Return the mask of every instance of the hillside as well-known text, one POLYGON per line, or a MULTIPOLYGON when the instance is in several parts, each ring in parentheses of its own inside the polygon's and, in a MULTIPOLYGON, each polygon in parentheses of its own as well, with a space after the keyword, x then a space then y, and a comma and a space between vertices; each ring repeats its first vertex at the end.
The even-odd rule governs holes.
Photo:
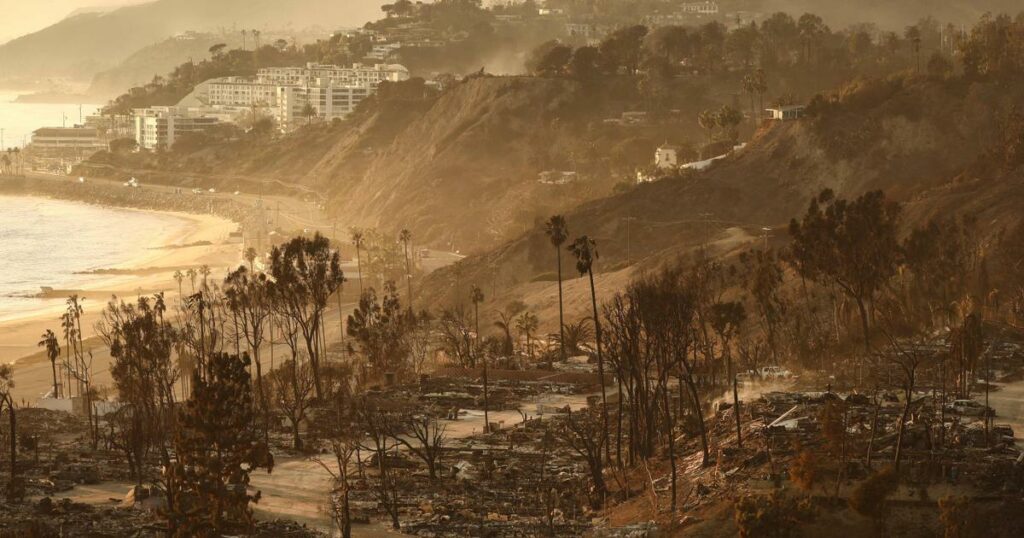
MULTIPOLYGON (((185 31, 209 31, 237 33, 244 28, 303 28, 318 25, 328 32, 338 27, 359 25, 377 14, 380 2, 361 0, 357 2, 333 2, 321 0, 221 0, 214 2, 199 0, 157 0, 146 4, 128 6, 107 12, 78 14, 38 31, 0 45, 0 81, 9 84, 31 85, 42 79, 68 79, 87 82, 98 72, 112 68, 138 50, 185 31)), ((176 63, 187 60, 186 56, 177 58, 176 63)))
POLYGON ((823 2, 819 0, 756 0, 752 2, 727 2, 732 6, 743 4, 735 9, 745 9, 765 12, 786 11, 793 13, 813 12, 821 15, 830 26, 839 27, 860 23, 873 23, 883 30, 901 32, 905 27, 916 23, 926 15, 930 16, 944 24, 948 22, 957 25, 974 23, 985 13, 1013 12, 1020 9, 1020 3, 1012 0, 904 0, 897 2, 886 0, 859 0, 855 2, 823 2))
POLYGON ((603 119, 620 117, 624 103, 609 96, 615 83, 599 91, 585 88, 574 80, 524 77, 473 77, 436 96, 424 98, 384 98, 368 104, 362 112, 343 122, 314 124, 280 137, 256 140, 249 138, 226 143, 204 143, 195 148, 174 148, 165 154, 98 155, 81 168, 85 174, 110 175, 112 165, 117 173, 134 175, 143 181, 229 188, 254 188, 249 182, 262 182, 268 185, 294 184, 320 192, 329 199, 330 212, 345 226, 375 227, 389 233, 405 227, 413 231, 419 243, 469 252, 482 251, 519 234, 552 211, 564 211, 586 200, 608 196, 619 182, 630 182, 635 167, 650 164, 655 147, 667 140, 686 144, 703 138, 695 119, 701 108, 717 105, 697 92, 684 109, 643 125, 605 124, 603 119), (576 171, 580 180, 565 186, 538 183, 540 171, 576 171))
MULTIPOLYGON (((586 233, 598 242, 600 257, 596 267, 612 291, 626 282, 630 273, 626 268, 627 216, 629 220, 629 255, 634 266, 648 267, 688 252, 707 240, 718 255, 761 244, 763 227, 771 227, 772 242, 785 243, 787 221, 802 212, 811 196, 828 187, 844 198, 881 188, 888 196, 907 204, 905 226, 918 226, 935 215, 974 214, 983 225, 981 233, 992 236, 1019 223, 1024 205, 1018 191, 1024 177, 1019 170, 1000 171, 994 149, 1000 145, 1013 104, 1024 96, 1024 86, 956 79, 942 80, 908 76, 850 84, 828 104, 818 103, 815 117, 795 122, 765 124, 747 148, 697 174, 638 186, 631 191, 587 203, 566 214, 571 237, 586 233)), ((465 259, 458 267, 431 275, 422 288, 431 291, 429 301, 453 301, 457 282, 493 282, 492 267, 504 267, 500 281, 505 287, 496 304, 526 296, 543 297, 553 294, 553 251, 540 226, 486 254, 465 259)), ((571 274, 572 266, 567 263, 564 270, 571 274)))
POLYGON ((228 35, 204 33, 190 35, 186 38, 172 37, 144 47, 133 53, 117 65, 109 69, 99 72, 94 76, 86 93, 98 100, 105 101, 121 93, 127 88, 132 88, 149 82, 157 75, 162 76, 171 71, 183 61, 191 58, 197 60, 207 57, 209 48, 215 44, 224 43, 230 48, 241 48, 242 42, 241 35, 228 35))

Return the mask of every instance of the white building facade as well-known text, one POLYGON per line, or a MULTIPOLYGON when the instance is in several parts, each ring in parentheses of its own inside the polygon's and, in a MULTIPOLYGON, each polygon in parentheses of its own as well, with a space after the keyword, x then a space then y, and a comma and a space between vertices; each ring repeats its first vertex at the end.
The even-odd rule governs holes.
POLYGON ((220 123, 222 118, 211 111, 200 108, 168 106, 159 106, 133 110, 133 117, 135 125, 135 139, 140 148, 151 149, 169 149, 179 137, 187 133, 202 132, 220 123))
POLYGON ((313 120, 330 120, 344 118, 352 112, 360 102, 373 94, 382 82, 401 82, 410 78, 409 72, 404 66, 393 64, 378 64, 372 65, 354 64, 348 67, 309 63, 305 66, 260 68, 255 77, 227 77, 212 79, 201 84, 193 94, 200 104, 234 110, 236 114, 244 110, 256 109, 274 117, 282 128, 289 129, 313 120), (309 104, 315 115, 307 116, 309 104))

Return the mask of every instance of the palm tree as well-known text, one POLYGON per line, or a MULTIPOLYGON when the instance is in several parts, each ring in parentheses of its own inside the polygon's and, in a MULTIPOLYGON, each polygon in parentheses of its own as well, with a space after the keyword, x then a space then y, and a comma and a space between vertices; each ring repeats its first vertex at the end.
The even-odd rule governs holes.
POLYGON ((198 273, 202 276, 203 286, 204 290, 208 288, 208 277, 211 273, 210 267, 204 264, 199 268, 198 273))
POLYGON ((593 273, 593 263, 598 257, 595 241, 584 234, 579 237, 568 247, 572 251, 577 261, 576 266, 580 276, 587 275, 590 283, 593 313, 592 319, 595 329, 596 350, 598 362, 598 372, 601 386, 602 402, 602 411, 604 426, 605 460, 610 462, 610 450, 607 437, 609 432, 606 395, 603 359, 601 344, 602 334, 596 299, 596 291, 593 273))
POLYGON ((357 259, 357 268, 360 292, 360 296, 362 296, 363 290, 363 283, 361 275, 361 257, 360 253, 364 240, 364 236, 362 231, 356 228, 352 228, 350 231, 351 240, 356 249, 357 259))
POLYGON ((560 357, 563 362, 566 358, 564 343, 564 314, 562 280, 561 251, 561 247, 568 238, 568 231, 566 219, 561 215, 554 215, 545 223, 545 232, 556 251, 558 282, 559 310, 560 357))
POLYGON ((528 354, 532 363, 534 356, 531 335, 538 327, 539 323, 536 315, 526 310, 516 321, 516 329, 525 335, 528 354))
POLYGON ((198 274, 195 268, 194 267, 187 269, 186 274, 190 280, 191 284, 191 290, 194 295, 195 291, 196 278, 198 274))
POLYGON ((311 103, 307 103, 302 107, 301 113, 307 120, 307 125, 311 124, 312 117, 316 116, 318 111, 313 107, 311 103))
POLYGON ((176 270, 173 275, 173 277, 177 284, 179 293, 178 297, 179 305, 182 300, 182 283, 185 275, 179 270, 176 270))
POLYGON ((565 325, 564 335, 564 346, 575 356, 580 350, 580 344, 593 338, 593 333, 588 322, 590 317, 584 317, 575 323, 570 322, 565 325))
POLYGON ((406 269, 406 275, 408 291, 408 300, 410 313, 413 310, 413 299, 411 281, 410 248, 410 243, 412 239, 412 235, 409 230, 403 228, 399 234, 399 240, 403 243, 406 269))
POLYGON ((258 255, 256 249, 252 247, 248 247, 244 253, 244 257, 249 265, 250 273, 254 273, 254 262, 258 255))
POLYGON ((45 347, 47 355, 51 363, 53 379, 53 398, 60 398, 60 389, 59 391, 56 369, 56 361, 60 353, 60 346, 57 338, 53 330, 47 329, 38 344, 39 347, 45 347))
MULTIPOLYGON (((473 285, 470 292, 470 298, 474 306, 474 317, 476 336, 476 343, 474 355, 479 356, 481 336, 479 324, 479 305, 484 299, 484 295, 481 288, 477 285, 473 285)), ((484 413, 485 419, 484 432, 489 434, 489 417, 488 410, 489 406, 488 401, 488 371, 486 358, 483 358, 483 376, 484 398, 484 413)))

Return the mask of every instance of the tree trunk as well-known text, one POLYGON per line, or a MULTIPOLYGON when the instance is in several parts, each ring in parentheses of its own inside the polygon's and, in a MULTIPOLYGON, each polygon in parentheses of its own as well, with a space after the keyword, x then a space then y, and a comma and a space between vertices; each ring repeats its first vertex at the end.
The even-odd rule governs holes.
POLYGON ((674 439, 674 423, 671 417, 669 401, 669 392, 667 384, 667 380, 665 380, 663 393, 664 411, 666 415, 668 439, 668 445, 669 459, 671 470, 671 500, 670 511, 675 515, 677 499, 677 474, 674 439))
POLYGON ((314 321, 314 326, 307 337, 305 334, 303 336, 309 356, 314 382, 314 387, 317 400, 322 400, 322 386, 320 377, 319 360, 316 343, 317 336, 316 333, 317 329, 314 321))
POLYGON ((300 420, 292 420, 293 446, 294 450, 301 451, 303 448, 303 442, 300 435, 299 424, 300 420))
POLYGON ((413 300, 411 280, 411 270, 408 245, 407 243, 405 246, 405 261, 407 273, 406 276, 407 282, 408 304, 410 312, 413 312, 413 300))
POLYGON ((346 475, 342 499, 342 528, 341 530, 342 538, 351 538, 351 521, 349 497, 349 489, 346 475))
POLYGON ((602 434, 604 445, 605 461, 610 463, 609 420, 607 411, 606 386, 604 375, 604 367, 601 342, 602 338, 601 326, 596 301, 596 291, 592 267, 588 272, 589 276, 591 291, 593 311, 593 317, 595 328, 596 348, 598 363, 598 371, 601 388, 603 429, 602 434))
POLYGON ((898 472, 902 455, 902 444, 904 436, 905 426, 912 397, 912 389, 907 391, 906 392, 906 400, 901 415, 900 421, 898 426, 897 443, 895 448, 894 465, 895 470, 898 472))
POLYGON ((867 309, 862 298, 858 296, 856 300, 860 315, 866 352, 870 354, 870 336, 869 319, 867 309))
POLYGON ((361 299, 363 292, 363 282, 361 272, 361 257, 360 248, 357 243, 356 249, 357 257, 356 263, 357 261, 357 275, 359 283, 360 295, 361 299))
POLYGON ((564 320, 563 293, 562 286, 562 277, 561 254, 560 248, 556 245, 558 284, 559 306, 559 322, 560 338, 559 342, 560 348, 560 359, 565 362, 566 359, 565 349, 564 320))
POLYGON ((868 444, 866 458, 866 466, 869 472, 871 471, 872 463, 873 447, 876 436, 878 421, 878 416, 880 407, 880 403, 877 399, 877 392, 875 398, 875 404, 872 421, 871 432, 871 436, 868 444))
POLYGON ((6 398, 9 412, 10 434, 10 479, 12 486, 16 477, 16 443, 17 439, 16 418, 16 413, 12 396, 9 393, 6 398))
POLYGON ((617 372, 617 395, 618 399, 617 406, 617 420, 616 443, 616 463, 619 469, 623 469, 622 450, 622 432, 623 410, 623 401, 624 403, 622 377, 621 372, 617 372))
POLYGON ((53 388, 54 392, 53 395, 54 399, 59 398, 60 394, 59 394, 57 377, 56 368, 56 357, 51 357, 51 363, 53 378, 53 388))
POLYGON ((735 374, 733 377, 733 393, 735 422, 736 426, 737 440, 737 446, 742 449, 742 440, 741 425, 740 410, 738 396, 738 384, 735 374))

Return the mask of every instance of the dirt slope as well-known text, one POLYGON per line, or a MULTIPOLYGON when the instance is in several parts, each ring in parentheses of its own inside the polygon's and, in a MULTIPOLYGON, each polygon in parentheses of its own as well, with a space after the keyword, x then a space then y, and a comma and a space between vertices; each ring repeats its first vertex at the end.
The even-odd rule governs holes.
MULTIPOLYGON (((747 147, 700 173, 639 186, 628 192, 584 204, 567 214, 571 237, 588 233, 599 245, 598 271, 619 271, 626 263, 628 232, 630 261, 647 266, 681 255, 708 240, 719 253, 760 244, 763 227, 771 227, 770 240, 785 241, 787 221, 803 212, 810 197, 828 187, 841 196, 856 196, 868 190, 882 189, 893 198, 907 203, 907 227, 920 224, 932 216, 952 212, 978 214, 988 234, 1017 221, 1024 206, 1019 193, 1020 174, 1002 174, 1000 179, 977 179, 989 165, 990 153, 1002 135, 1002 120, 1024 94, 1020 86, 933 80, 913 77, 897 77, 883 81, 861 82, 847 87, 814 119, 765 125, 747 147), (730 238, 741 237, 740 244, 730 238)), ((457 267, 434 273, 423 287, 434 301, 452 301, 457 270, 461 282, 490 282, 494 267, 503 267, 504 299, 526 293, 525 282, 553 279, 554 253, 539 225, 518 238, 482 255, 468 258, 457 267)))

